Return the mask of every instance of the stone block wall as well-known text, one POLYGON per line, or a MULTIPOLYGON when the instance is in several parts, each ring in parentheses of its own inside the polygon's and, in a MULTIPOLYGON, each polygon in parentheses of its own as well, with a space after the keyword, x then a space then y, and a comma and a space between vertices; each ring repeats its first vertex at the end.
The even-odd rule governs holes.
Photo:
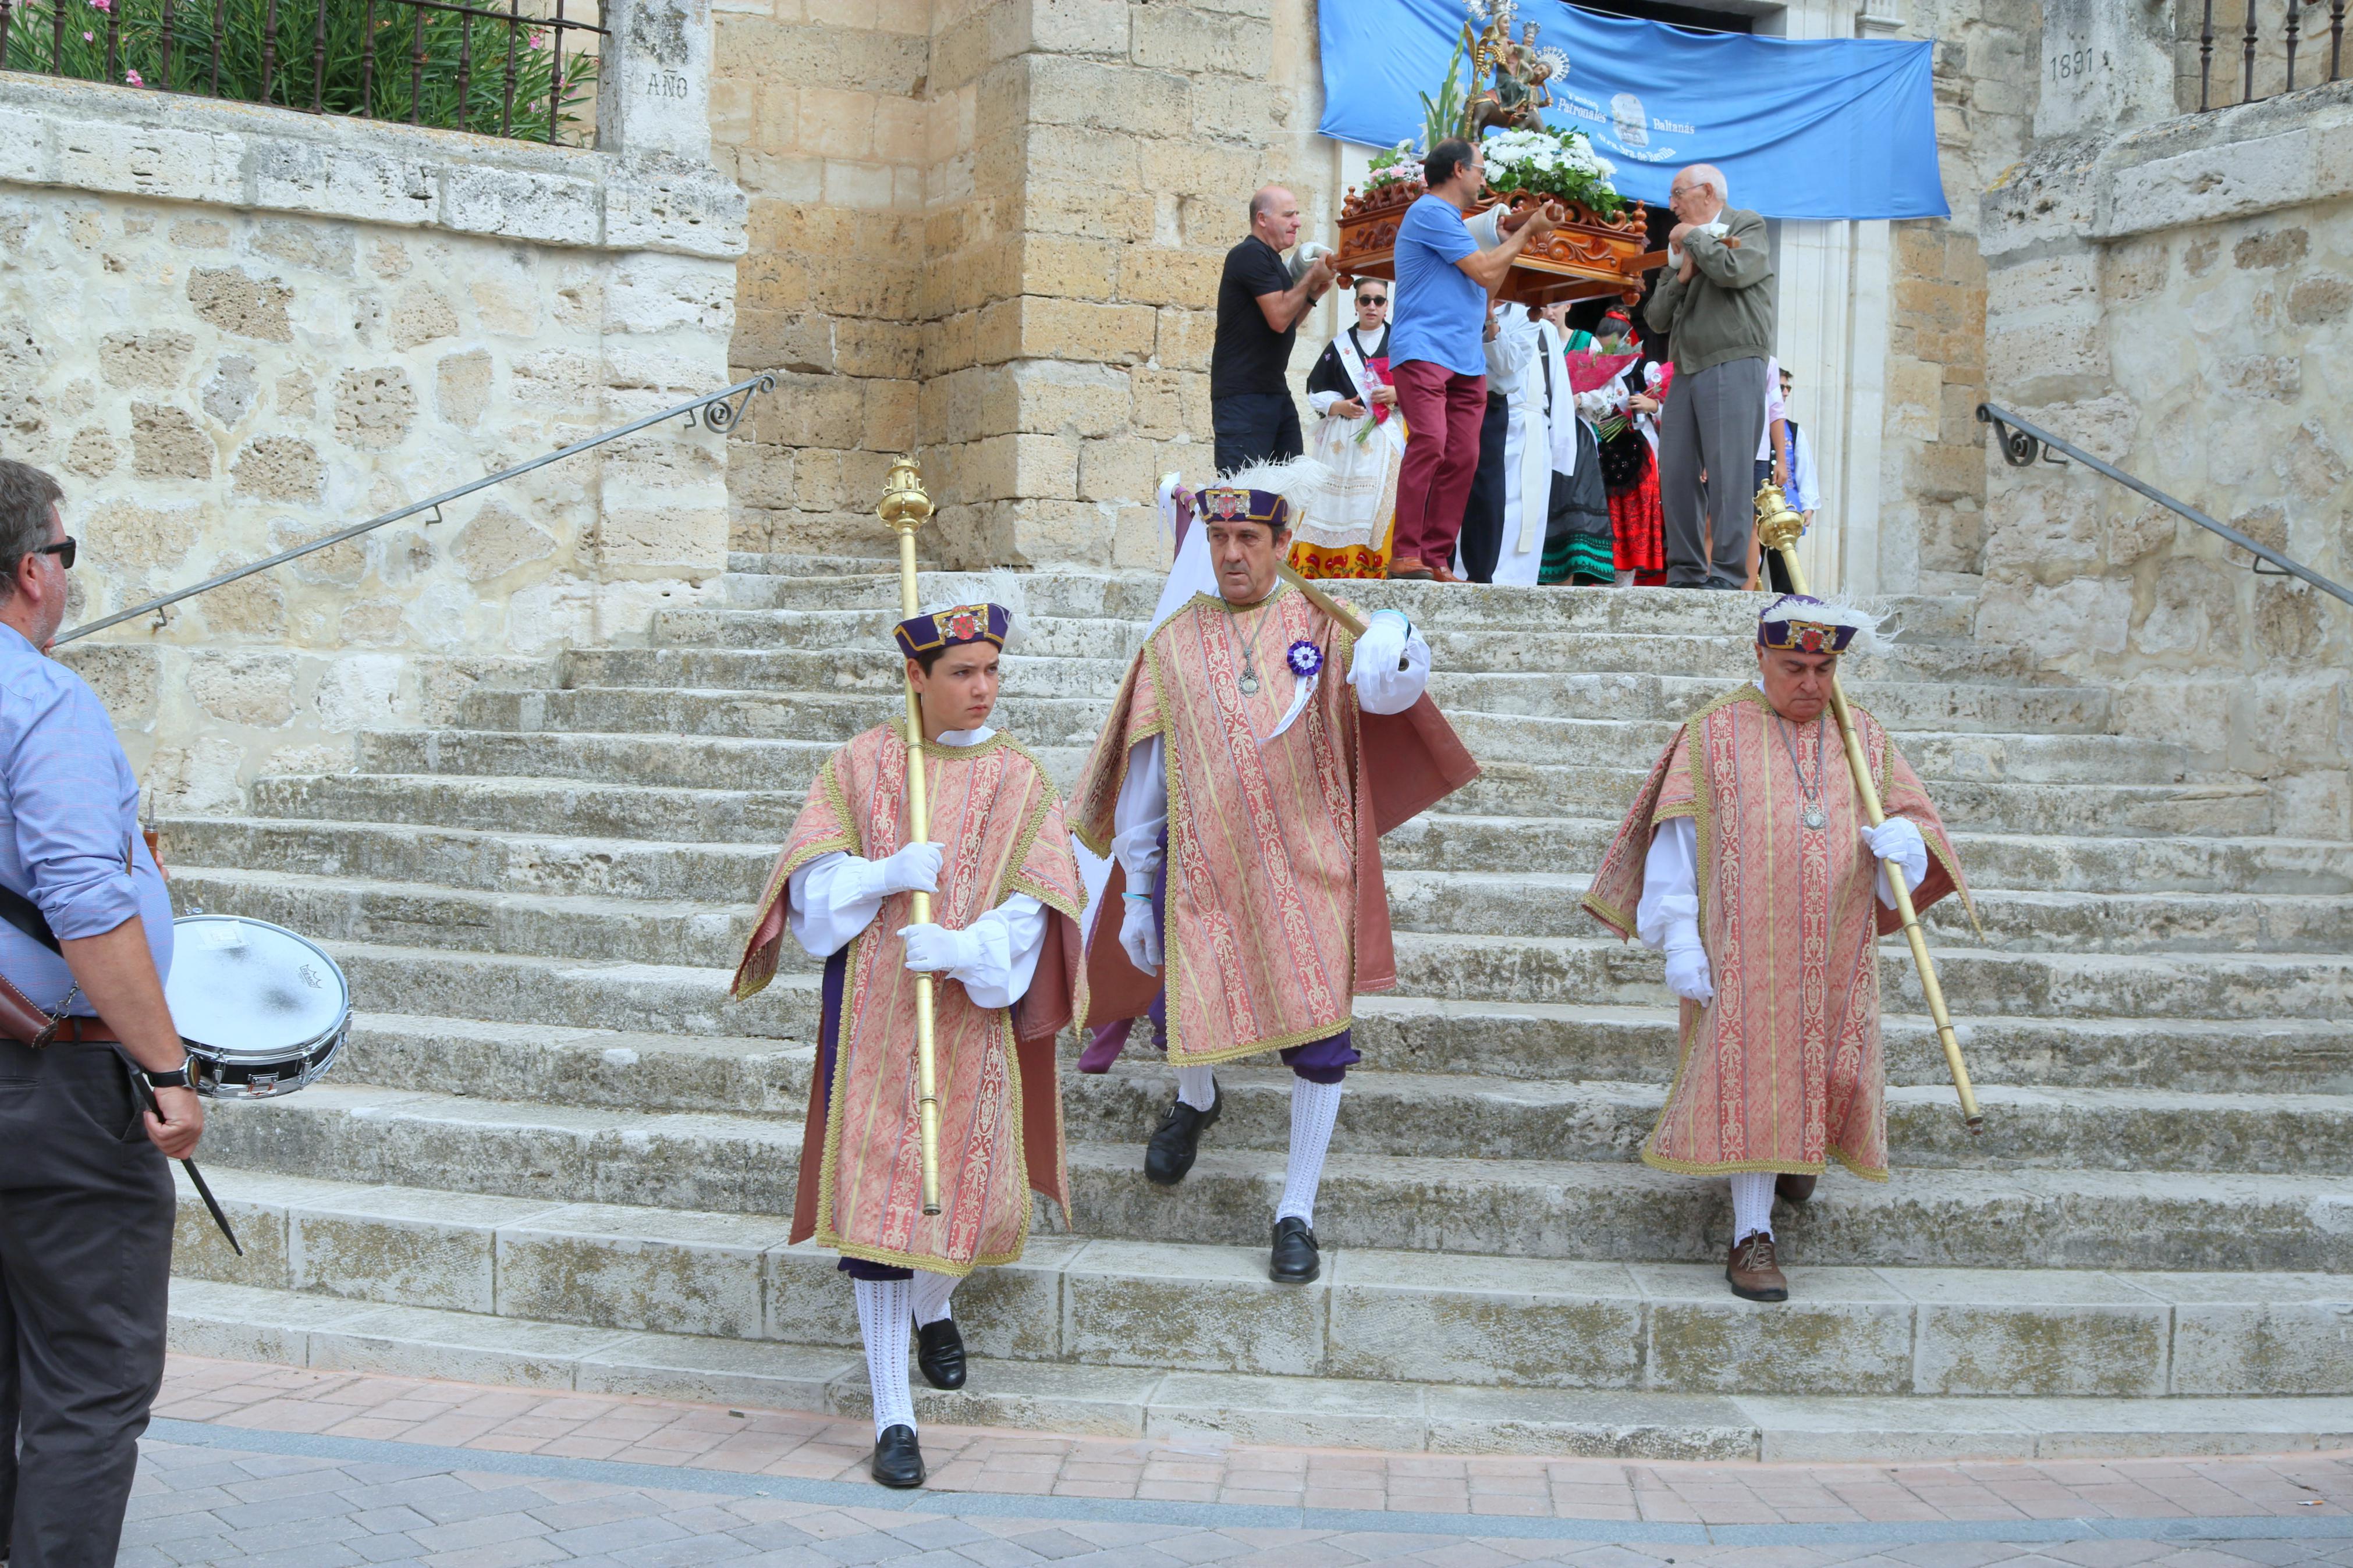
POLYGON ((1246 231, 1249 193, 1271 179, 1288 180, 1323 217, 1329 151, 1310 148, 1314 22, 1308 0, 918 0, 852 5, 824 0, 722 0, 713 128, 751 199, 752 252, 741 268, 736 364, 792 371, 791 394, 736 442, 733 536, 739 548, 882 553, 890 543, 871 514, 891 456, 914 448, 943 512, 923 539, 926 554, 949 563, 1142 564, 1157 560, 1149 505, 1160 472, 1174 466, 1198 474, 1208 460, 1207 368, 1221 255, 1246 231))
MULTIPOLYGON (((2217 113, 2044 143, 1984 200, 1981 220, 1990 270, 1988 350, 1993 399, 2338 582, 2353 581, 2353 431, 2345 421, 2353 312, 2353 179, 2337 153, 2353 134, 2353 81, 2217 113)), ((2198 767, 2268 781, 2278 832, 2327 837, 2353 837, 2353 608, 2297 582, 2252 574, 2248 553, 2076 465, 2010 468, 1989 456, 1989 534, 1979 633, 2034 648, 2051 668, 2115 683, 2123 729, 2186 745, 2198 767)))
MULTIPOLYGON (((645 153, 556 149, 14 76, 0 85, 0 452, 51 470, 67 488, 67 527, 83 542, 69 627, 364 521, 725 384, 741 208, 736 195, 639 112, 645 153)), ((355 730, 446 721, 473 684, 520 678, 567 646, 637 638, 657 608, 692 600, 724 569, 724 442, 664 426, 172 607, 63 649, 101 689, 159 809, 227 809, 257 773, 347 767, 355 730)), ((610 94, 663 61, 630 56, 627 7, 608 5, 610 94)))

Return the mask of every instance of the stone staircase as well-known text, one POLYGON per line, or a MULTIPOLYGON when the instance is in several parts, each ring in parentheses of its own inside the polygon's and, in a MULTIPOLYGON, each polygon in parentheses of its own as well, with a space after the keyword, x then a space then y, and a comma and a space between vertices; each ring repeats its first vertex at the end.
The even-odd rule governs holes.
MULTIPOLYGON (((1248 1067, 1221 1071, 1229 1108, 1186 1183, 1166 1193, 1142 1180, 1142 1143, 1172 1087, 1163 1064, 1132 1058, 1103 1078, 1066 1077, 1075 1210, 1046 1215, 1027 1259, 960 1289, 956 1313, 978 1358, 966 1392, 917 1392, 925 1420, 1433 1450, 1787 1458, 2270 1450, 2353 1445, 2353 844, 2276 838, 2262 787, 2191 777, 2178 748, 2110 733, 2107 693, 2037 679, 2018 653, 1970 641, 1966 600, 1901 600, 1899 651, 1849 671, 1941 800, 1978 892, 1982 937, 1950 901, 1930 921, 1989 1123, 1966 1136, 1901 943, 1883 946, 1895 1179, 1881 1187, 1832 1173, 1807 1208, 1782 1215, 1795 1299, 1766 1308, 1733 1300, 1720 1279, 1729 1216, 1724 1184, 1651 1173, 1635 1159, 1674 1065, 1673 1021, 1655 956, 1611 939, 1574 907, 1623 806, 1679 717, 1750 669, 1748 595, 1383 585, 1358 596, 1407 608, 1434 646, 1434 690, 1487 769, 1482 780, 1388 839, 1401 987, 1358 1004, 1361 1047, 1317 1212, 1326 1277, 1305 1289, 1270 1285, 1263 1253, 1287 1136, 1288 1075, 1248 1067)), ((364 734, 350 773, 261 780, 245 815, 164 824, 181 906, 268 918, 313 935, 345 965, 362 1010, 332 1079, 282 1101, 216 1107, 206 1150, 248 1256, 232 1258, 194 1205, 182 1207, 174 1342, 197 1353, 855 1413, 866 1400, 849 1294, 825 1252, 785 1245, 815 1028, 818 967, 787 943, 786 972, 751 1005, 726 1003, 723 982, 770 860, 826 751, 896 710, 892 581, 809 559, 738 555, 721 606, 666 613, 650 647, 568 652, 543 689, 477 691, 457 729, 364 734)), ((998 716, 1069 786, 1157 592, 1156 580, 1050 573, 1023 578, 1029 637, 998 716)), ((926 601, 982 592, 980 578, 930 574, 926 601)))

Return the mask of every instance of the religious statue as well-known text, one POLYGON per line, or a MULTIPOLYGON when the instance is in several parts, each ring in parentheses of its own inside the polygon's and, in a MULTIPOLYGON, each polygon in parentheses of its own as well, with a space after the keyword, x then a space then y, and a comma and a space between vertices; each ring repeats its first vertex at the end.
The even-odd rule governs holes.
POLYGON ((1493 85, 1472 93, 1465 106, 1464 134, 1475 142, 1491 127, 1515 130, 1543 128, 1543 110, 1552 103, 1545 83, 1567 71, 1567 56, 1557 49, 1536 47, 1537 24, 1527 23, 1516 41, 1511 32, 1515 9, 1513 0, 1491 0, 1492 8, 1474 5, 1462 30, 1462 45, 1472 58, 1473 82, 1492 70, 1493 85), (1487 22, 1483 30, 1474 26, 1482 17, 1487 22))

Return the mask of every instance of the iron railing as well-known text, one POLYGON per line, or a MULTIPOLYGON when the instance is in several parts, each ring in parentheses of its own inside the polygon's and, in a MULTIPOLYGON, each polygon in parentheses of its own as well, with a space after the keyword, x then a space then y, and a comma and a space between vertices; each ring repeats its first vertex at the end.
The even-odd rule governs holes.
POLYGON ((440 509, 449 503, 607 443, 674 418, 683 418, 690 429, 699 423, 714 432, 724 434, 736 426, 753 396, 774 390, 776 375, 764 374, 585 438, 528 461, 382 514, 357 524, 63 632, 53 640, 58 646, 147 615, 159 616, 170 605, 356 538, 388 524, 429 510, 428 523, 441 521, 440 509))
POLYGON ((2353 605, 2353 591, 2106 462, 1998 405, 1980 404, 1975 412, 1978 421, 1994 426, 2005 461, 2014 467, 2027 467, 2046 457, 2045 447, 2082 463, 2092 470, 2142 495, 2256 556, 2251 569, 2262 575, 2293 575, 2353 605), (2263 571, 2266 562, 2275 570, 2263 571))
MULTIPOLYGON (((2279 0, 2284 6, 2284 73, 2282 92, 2293 92, 2296 89, 2297 58, 2307 12, 2311 13, 2312 48, 2319 48, 2320 0, 2279 0)), ((2242 26, 2234 29, 2225 21, 2225 48, 2230 32, 2238 33, 2242 60, 2240 104, 2257 100, 2255 86, 2259 45, 2263 42, 2257 0, 2246 0, 2242 26)), ((2228 106, 2211 103, 2211 73, 2218 37, 2215 18, 2216 0, 2204 0, 2200 46, 2200 111, 2228 106)), ((2327 76, 2323 79, 2315 71, 2314 82, 2339 80, 2348 0, 2327 0, 2327 76)), ((2223 0, 2227 9, 2235 0, 2223 0)))
POLYGON ((601 36, 605 28, 565 16, 563 0, 0 0, 0 68, 330 114, 554 142, 562 131, 580 128, 599 66, 598 55, 575 47, 568 59, 566 34, 601 36))

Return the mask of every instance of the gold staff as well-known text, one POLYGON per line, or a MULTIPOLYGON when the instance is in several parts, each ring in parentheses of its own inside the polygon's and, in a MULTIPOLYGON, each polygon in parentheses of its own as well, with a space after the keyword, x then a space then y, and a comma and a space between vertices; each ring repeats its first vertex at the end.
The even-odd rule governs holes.
MULTIPOLYGON (((1983 1121, 1930 952, 1900 864, 1893 860, 1881 862, 1921 980, 1923 991, 1955 1084, 1967 1127, 1972 1134, 1982 1132, 1983 1121)), ((1779 552, 1792 589, 1801 595, 1807 592, 1796 546, 1804 526, 1803 518, 1789 507, 1780 488, 1768 481, 1757 490, 1755 505, 1758 539, 1767 547, 1779 552)), ((1864 751, 1834 668, 1830 696, 1856 791, 1869 823, 1875 827, 1886 819, 1864 751)))
MULTIPOLYGON (((934 1216, 941 1212, 939 1165, 940 1117, 936 1091, 933 977, 916 974, 916 1043, 920 1128, 920 1163, 923 1214, 934 1216)), ((902 619, 911 619, 919 614, 915 532, 935 510, 922 486, 917 464, 904 457, 891 466, 878 511, 882 521, 897 533, 900 550, 902 619)), ((912 677, 905 683, 910 843, 928 840, 928 810, 921 710, 912 677)), ((931 922, 930 894, 918 890, 912 892, 912 924, 931 922)))

